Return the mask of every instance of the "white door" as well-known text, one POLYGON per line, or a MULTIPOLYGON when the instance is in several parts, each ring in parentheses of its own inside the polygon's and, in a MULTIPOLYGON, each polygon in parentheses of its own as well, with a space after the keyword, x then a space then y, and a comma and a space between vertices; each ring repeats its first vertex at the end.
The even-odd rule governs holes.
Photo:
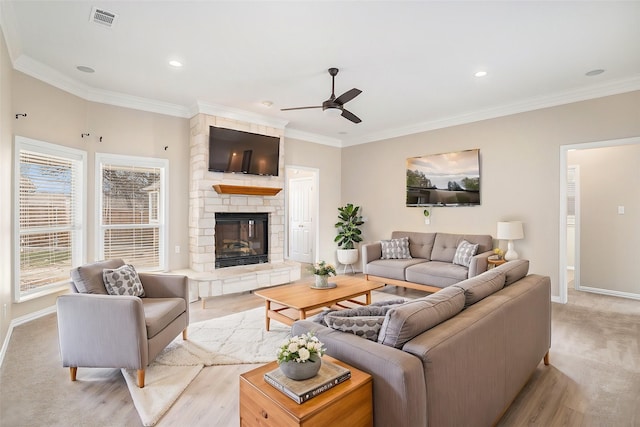
POLYGON ((295 178, 289 179, 289 202, 288 206, 289 218, 289 258, 294 261, 306 263, 312 263, 314 258, 313 255, 313 248, 315 239, 314 226, 315 199, 316 199, 314 184, 314 179, 311 175, 307 177, 295 178))

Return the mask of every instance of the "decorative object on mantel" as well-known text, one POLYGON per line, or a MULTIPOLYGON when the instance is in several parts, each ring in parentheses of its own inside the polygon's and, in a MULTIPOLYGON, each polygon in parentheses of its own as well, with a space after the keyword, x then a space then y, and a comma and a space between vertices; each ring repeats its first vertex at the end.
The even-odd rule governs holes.
POLYGON ((271 196, 275 196, 283 189, 279 188, 266 187, 246 186, 241 186, 229 185, 217 184, 212 186, 218 194, 237 194, 248 195, 271 196))
POLYGON ((497 239, 502 240, 508 240, 508 248, 506 253, 503 258, 508 261, 514 260, 518 259, 518 255, 514 248, 513 240, 523 239, 524 238, 522 222, 518 221, 512 221, 508 222, 498 222, 497 227, 497 239))
POLYGON ((311 333, 298 336, 294 336, 285 341, 277 350, 277 361, 282 372, 288 378, 299 381, 308 379, 314 377, 320 369, 322 363, 321 358, 324 353, 323 343, 311 333))
POLYGON ((338 243, 337 257, 339 262, 344 265, 343 275, 346 272, 347 265, 351 265, 357 262, 358 258, 358 250, 355 246, 356 243, 362 242, 361 231, 359 227, 364 224, 362 217, 359 213, 360 207, 350 203, 342 207, 338 208, 339 213, 338 217, 339 221, 334 226, 339 229, 334 241, 338 243))
POLYGON ((334 288, 337 286, 336 283, 329 283, 328 279, 330 275, 336 276, 336 272, 335 267, 331 264, 327 264, 324 260, 310 266, 310 271, 314 274, 315 280, 314 285, 310 286, 315 289, 323 289, 334 288))

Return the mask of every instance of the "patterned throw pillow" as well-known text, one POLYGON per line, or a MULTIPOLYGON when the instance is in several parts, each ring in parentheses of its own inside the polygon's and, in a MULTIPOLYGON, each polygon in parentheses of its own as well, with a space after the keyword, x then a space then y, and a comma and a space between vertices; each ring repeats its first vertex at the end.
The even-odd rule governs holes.
POLYGON ((412 257, 409 250, 409 237, 404 237, 402 238, 386 240, 381 240, 382 255, 382 259, 411 259, 412 257))
POLYGON ((372 341, 377 342, 378 338, 378 333, 384 322, 386 313, 391 309, 406 302, 405 300, 394 300, 380 302, 375 305, 363 306, 350 309, 331 311, 326 313, 323 320, 326 325, 333 329, 344 332, 351 333, 372 341))
POLYGON ((144 297, 145 293, 138 275, 134 267, 130 264, 126 264, 116 269, 103 269, 103 278, 106 290, 111 295, 126 295, 144 297))
POLYGON ((477 244, 472 244, 465 240, 463 240, 458 246, 455 254, 453 259, 453 263, 467 267, 469 267, 472 257, 476 255, 479 245, 477 244))

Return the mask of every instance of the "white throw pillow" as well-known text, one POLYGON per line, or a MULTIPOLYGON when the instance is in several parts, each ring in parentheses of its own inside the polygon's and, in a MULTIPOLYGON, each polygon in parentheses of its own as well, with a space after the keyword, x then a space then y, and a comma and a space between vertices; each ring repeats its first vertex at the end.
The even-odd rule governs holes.
POLYGON ((126 295, 144 297, 145 293, 138 275, 134 267, 128 263, 116 269, 103 269, 103 279, 107 292, 111 295, 126 295))
POLYGON ((458 246, 455 254, 453 259, 453 263, 467 267, 469 267, 470 263, 472 257, 476 255, 479 245, 477 244, 472 244, 465 240, 463 240, 458 246))

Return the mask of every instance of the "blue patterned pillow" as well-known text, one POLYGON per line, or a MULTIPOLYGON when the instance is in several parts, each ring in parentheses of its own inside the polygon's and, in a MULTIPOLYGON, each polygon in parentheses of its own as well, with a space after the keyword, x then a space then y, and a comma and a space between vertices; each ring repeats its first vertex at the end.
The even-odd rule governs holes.
POLYGON ((409 246, 409 237, 402 237, 402 238, 386 240, 381 240, 382 255, 381 259, 411 259, 412 257, 410 253, 409 246))
POLYGON ((455 254, 453 259, 453 263, 467 267, 469 267, 470 263, 472 257, 476 255, 479 245, 477 244, 472 244, 465 240, 463 240, 458 246, 455 254))

